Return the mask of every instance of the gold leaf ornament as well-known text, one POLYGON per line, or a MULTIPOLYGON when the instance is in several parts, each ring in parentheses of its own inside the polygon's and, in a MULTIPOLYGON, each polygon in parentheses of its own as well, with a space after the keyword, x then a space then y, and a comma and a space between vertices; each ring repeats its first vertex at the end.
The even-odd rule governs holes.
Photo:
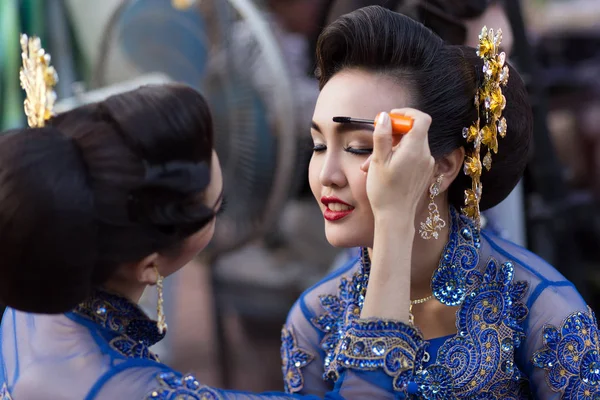
POLYGON ((483 60, 482 75, 483 79, 474 97, 474 103, 478 113, 477 119, 471 126, 463 128, 462 134, 468 144, 472 144, 472 150, 468 151, 469 155, 465 158, 463 172, 471 178, 472 184, 470 189, 465 190, 464 206, 461 211, 467 216, 473 219, 476 223, 480 224, 480 212, 479 205, 484 191, 481 183, 482 166, 489 171, 492 166, 492 154, 498 153, 498 134, 502 139, 507 135, 507 121, 502 115, 506 105, 506 99, 501 88, 507 84, 509 77, 509 67, 505 65, 506 59, 505 53, 499 51, 502 39, 502 30, 495 31, 484 26, 479 36, 479 43, 476 54, 483 60), (482 159, 482 153, 486 154, 482 159))
POLYGON ((52 117, 52 112, 56 99, 56 94, 54 88, 58 81, 58 77, 56 71, 50 64, 51 58, 41 46, 41 40, 37 37, 29 37, 23 33, 20 38, 22 62, 22 66, 20 70, 20 85, 26 94, 26 98, 24 102, 24 111, 27 117, 29 127, 35 128, 44 126, 46 121, 52 117))

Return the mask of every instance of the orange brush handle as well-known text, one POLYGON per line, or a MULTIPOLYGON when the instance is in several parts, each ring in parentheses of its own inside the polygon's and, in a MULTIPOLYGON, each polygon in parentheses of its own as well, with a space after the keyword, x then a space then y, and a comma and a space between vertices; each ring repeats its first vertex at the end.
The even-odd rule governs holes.
MULTIPOLYGON (((392 130, 394 134, 406 134, 412 129, 413 125, 413 119, 407 116, 398 114, 390 114, 391 121, 392 125, 392 130)), ((376 115, 374 124, 376 127, 380 114, 376 115)))

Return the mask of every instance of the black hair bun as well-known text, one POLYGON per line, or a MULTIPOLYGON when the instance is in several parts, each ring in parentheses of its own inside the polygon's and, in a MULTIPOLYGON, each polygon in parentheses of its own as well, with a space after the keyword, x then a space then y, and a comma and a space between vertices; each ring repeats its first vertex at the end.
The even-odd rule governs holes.
POLYGON ((0 303, 23 311, 39 313, 58 313, 70 310, 90 294, 92 282, 91 278, 96 261, 96 250, 97 229, 95 224, 93 195, 88 185, 85 165, 75 142, 64 136, 57 128, 47 127, 13 131, 0 138, 0 303))
MULTIPOLYGON (((506 199, 519 182, 523 175, 527 164, 530 158, 533 127, 532 123, 533 119, 529 98, 524 82, 516 70, 507 62, 509 69, 509 77, 507 85, 501 89, 506 99, 506 106, 502 114, 507 122, 507 135, 503 138, 498 137, 498 153, 492 153, 492 167, 489 171, 484 168, 481 178, 483 190, 479 208, 484 211, 497 205, 506 199)), ((464 190, 471 187, 471 178, 461 172, 450 188, 449 197, 452 204, 459 208, 464 205, 464 190)), ((465 46, 459 46, 469 67, 476 71, 483 71, 483 61, 476 53, 475 49, 465 46)), ((476 78, 476 88, 480 85, 483 73, 479 72, 476 78)), ((472 149, 474 144, 463 143, 466 150, 472 149)), ((482 147, 481 156, 485 155, 487 148, 482 147)))

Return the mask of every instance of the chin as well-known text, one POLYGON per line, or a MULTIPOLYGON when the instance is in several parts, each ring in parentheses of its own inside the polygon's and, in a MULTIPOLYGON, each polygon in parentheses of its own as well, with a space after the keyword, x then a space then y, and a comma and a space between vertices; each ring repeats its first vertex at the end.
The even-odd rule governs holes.
POLYGON ((354 229, 342 226, 330 226, 330 223, 326 222, 325 225, 325 232, 328 242, 333 246, 339 248, 371 247, 372 245, 373 234, 359 229, 354 229))

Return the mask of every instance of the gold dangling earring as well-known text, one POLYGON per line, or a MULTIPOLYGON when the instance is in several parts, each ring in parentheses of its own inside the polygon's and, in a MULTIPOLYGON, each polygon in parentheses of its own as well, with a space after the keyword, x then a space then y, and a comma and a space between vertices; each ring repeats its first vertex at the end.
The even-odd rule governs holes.
POLYGON ((157 277, 156 285, 158 294, 157 309, 157 326, 160 334, 162 334, 166 331, 167 327, 163 304, 164 303, 163 292, 163 278, 160 274, 156 265, 154 267, 157 277))
POLYGON ((432 238, 439 239, 439 231, 446 226, 446 222, 441 218, 436 204, 434 200, 436 196, 438 196, 440 192, 440 186, 443 179, 443 175, 442 173, 431 186, 429 190, 430 196, 430 201, 428 206, 429 214, 425 222, 421 222, 419 232, 422 238, 428 240, 432 238))

